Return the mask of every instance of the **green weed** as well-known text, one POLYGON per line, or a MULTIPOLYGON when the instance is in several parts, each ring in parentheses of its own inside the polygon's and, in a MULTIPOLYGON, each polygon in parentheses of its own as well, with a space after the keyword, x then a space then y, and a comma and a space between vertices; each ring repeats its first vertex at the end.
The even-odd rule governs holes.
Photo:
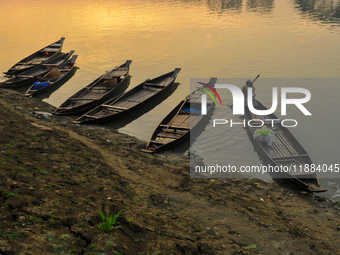
POLYGON ((0 194, 3 196, 10 197, 17 197, 17 195, 8 191, 4 191, 0 194))
POLYGON ((113 243, 111 241, 107 241, 106 240, 105 245, 109 247, 113 246, 113 243))
POLYGON ((97 225, 97 227, 101 230, 105 232, 108 232, 114 229, 120 228, 120 226, 116 226, 114 227, 115 224, 119 215, 121 214, 122 210, 121 210, 116 213, 118 214, 108 216, 108 213, 106 217, 105 217, 102 212, 98 211, 98 213, 101 217, 103 222, 102 223, 97 225))
POLYGON ((10 241, 13 239, 16 239, 17 237, 17 235, 15 234, 6 234, 6 238, 10 241))
POLYGON ((91 154, 87 154, 85 153, 81 156, 85 159, 88 159, 90 155, 91 154))

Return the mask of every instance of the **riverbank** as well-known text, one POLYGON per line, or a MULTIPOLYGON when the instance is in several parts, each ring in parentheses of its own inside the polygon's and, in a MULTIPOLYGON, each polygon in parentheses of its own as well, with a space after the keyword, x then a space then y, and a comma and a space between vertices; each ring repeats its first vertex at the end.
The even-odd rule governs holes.
POLYGON ((38 112, 53 112, 55 108, 34 98, 25 98, 20 93, 0 89, 0 195, 0 254, 277 254, 339 254, 340 222, 340 205, 304 192, 294 191, 255 179, 206 180, 190 179, 189 162, 184 156, 170 153, 152 155, 139 152, 146 144, 136 139, 104 127, 73 125, 68 117, 52 116, 38 112), (115 215, 119 210, 123 210, 116 223, 121 227, 107 233, 100 230, 97 226, 102 221, 98 211, 115 215))

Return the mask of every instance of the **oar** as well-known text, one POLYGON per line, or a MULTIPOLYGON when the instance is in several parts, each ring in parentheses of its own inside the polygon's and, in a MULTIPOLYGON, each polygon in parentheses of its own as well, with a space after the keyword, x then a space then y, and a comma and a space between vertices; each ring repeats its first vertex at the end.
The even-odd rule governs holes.
POLYGON ((172 124, 175 120, 175 119, 178 115, 187 101, 188 101, 186 98, 180 107, 176 114, 172 119, 167 126, 168 126, 163 132, 160 137, 160 141, 162 138, 164 137, 162 137, 171 126, 172 124))
POLYGON ((254 83, 260 75, 259 73, 254 80, 251 82, 254 83))
MULTIPOLYGON (((254 103, 255 100, 255 106, 257 106, 257 102, 255 98, 255 93, 253 98, 252 98, 254 103)), ((260 75, 259 73, 256 78, 253 80, 252 84, 255 82, 260 75)))

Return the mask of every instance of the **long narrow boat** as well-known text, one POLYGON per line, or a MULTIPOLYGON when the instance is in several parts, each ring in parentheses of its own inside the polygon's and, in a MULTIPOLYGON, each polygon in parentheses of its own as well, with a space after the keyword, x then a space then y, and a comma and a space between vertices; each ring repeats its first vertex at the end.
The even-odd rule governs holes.
POLYGON ((9 75, 16 75, 31 68, 41 64, 52 58, 56 56, 60 53, 62 49, 63 43, 65 39, 63 36, 61 39, 41 49, 27 57, 23 59, 10 68, 8 71, 4 72, 4 74, 9 75))
POLYGON ((68 52, 70 53, 66 53, 59 56, 51 59, 42 64, 27 70, 17 75, 12 78, 0 83, 0 87, 3 88, 16 88, 29 84, 31 84, 36 81, 38 76, 42 76, 44 75, 51 70, 51 68, 55 67, 59 65, 68 60, 70 56, 75 52, 73 51, 68 52))
MULTIPOLYGON (((307 171, 303 171, 305 164, 310 165, 313 163, 305 150, 287 128, 281 125, 281 123, 277 117, 273 114, 263 116, 254 114, 249 111, 248 107, 246 107, 246 115, 245 113, 246 122, 251 121, 251 126, 257 126, 263 124, 273 131, 273 140, 271 146, 266 142, 261 141, 257 139, 256 132, 261 127, 254 127, 246 126, 247 131, 251 138, 253 143, 258 149, 264 160, 274 167, 278 167, 278 169, 285 169, 285 171, 280 171, 272 173, 272 177, 277 178, 289 179, 299 186, 301 188, 311 192, 323 192, 328 191, 321 187, 315 172, 307 171), (268 121, 269 119, 278 121, 268 121), (300 166, 302 166, 302 170, 300 172, 300 166)), ((267 108, 257 101, 257 106, 255 107, 259 110, 267 110, 267 108)))
MULTIPOLYGON (((203 122, 211 113, 214 107, 214 103, 210 96, 207 100, 207 114, 202 116, 201 111, 201 95, 203 94, 203 90, 197 89, 182 100, 160 123, 155 130, 150 139, 145 149, 141 150, 144 152, 153 153, 158 152, 169 149, 180 143, 185 140, 190 136, 190 133, 195 132, 195 130, 200 128, 199 124, 203 122)), ((217 78, 211 78, 208 84, 213 87, 216 82, 217 78)))
MULTIPOLYGON (((44 76, 40 78, 42 81, 33 82, 35 83, 28 89, 24 95, 27 96, 34 96, 47 91, 61 84, 68 79, 70 74, 74 71, 75 67, 75 63, 78 56, 79 55, 73 55, 72 58, 65 62, 64 62, 58 66, 54 67, 54 68, 58 69, 57 72, 57 76, 52 75, 53 69, 44 76)), ((39 76, 38 79, 39 81, 39 76)))
POLYGON ((79 115, 84 113, 103 103, 111 98, 115 95, 118 95, 118 92, 122 93, 122 88, 126 86, 128 82, 129 68, 132 61, 128 59, 124 64, 109 71, 102 75, 86 86, 62 103, 56 111, 56 114, 63 115, 79 115))
POLYGON ((121 95, 115 98, 109 100, 100 105, 94 109, 86 113, 77 119, 74 123, 84 124, 91 123, 103 123, 111 121, 123 116, 133 111, 152 100, 156 97, 168 90, 175 80, 178 74, 181 69, 177 68, 173 71, 158 77, 151 80, 147 80, 121 95))

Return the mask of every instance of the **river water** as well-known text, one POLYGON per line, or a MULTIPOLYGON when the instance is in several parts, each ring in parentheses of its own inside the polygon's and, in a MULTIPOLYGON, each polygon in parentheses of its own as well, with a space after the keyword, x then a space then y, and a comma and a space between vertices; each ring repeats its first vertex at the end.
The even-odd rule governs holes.
MULTIPOLYGON (((0 14, 0 70, 5 71, 17 61, 44 46, 58 39, 62 36, 66 37, 63 52, 74 50, 79 56, 77 62, 79 68, 74 77, 51 95, 44 95, 42 99, 55 106, 59 106, 63 101, 107 70, 123 63, 128 59, 133 60, 130 71, 131 77, 130 89, 148 78, 152 78, 178 67, 183 68, 177 79, 179 84, 175 91, 156 107, 138 118, 119 125, 120 131, 134 136, 147 142, 158 122, 190 91, 190 79, 202 77, 203 80, 213 76, 221 78, 253 78, 260 72, 261 76, 256 83, 258 98, 269 107, 271 102, 266 99, 270 79, 275 78, 291 79, 289 86, 297 86, 309 89, 312 93, 311 110, 314 117, 302 121, 301 125, 292 131, 315 162, 339 163, 339 136, 336 135, 340 124, 338 120, 338 104, 340 69, 340 4, 338 0, 186 0, 74 0, 46 1, 2 0, 0 14)), ((247 157, 253 165, 261 162, 245 135, 224 135, 225 143, 235 147, 227 153, 234 160, 242 160, 247 157)), ((326 195, 340 201, 339 179, 322 179, 321 184, 330 190, 326 195)), ((195 152, 202 155, 213 147, 202 146, 209 141, 203 137, 192 146, 195 152)), ((239 81, 238 86, 244 85, 239 81)))

